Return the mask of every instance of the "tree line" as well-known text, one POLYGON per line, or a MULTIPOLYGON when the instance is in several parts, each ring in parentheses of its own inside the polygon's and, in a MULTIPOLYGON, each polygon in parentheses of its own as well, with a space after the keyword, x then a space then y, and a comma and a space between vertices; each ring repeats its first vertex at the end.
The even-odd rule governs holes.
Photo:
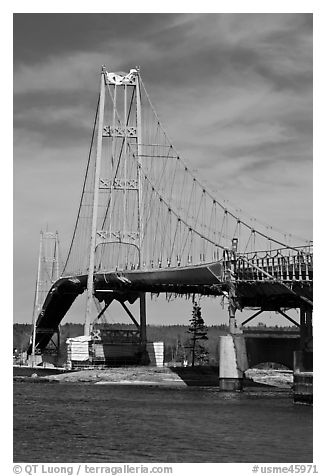
MULTIPOLYGON (((164 341, 164 358, 165 362, 182 364, 187 361, 189 365, 218 365, 219 359, 219 336, 228 334, 228 326, 225 324, 210 326, 206 326, 201 314, 201 307, 194 301, 192 314, 189 325, 147 325, 147 341, 152 342, 164 341)), ((27 350, 29 344, 32 331, 32 325, 28 324, 13 324, 13 347, 20 352, 27 350)), ((83 335, 83 325, 74 323, 66 323, 60 326, 60 353, 63 358, 67 353, 66 339, 83 335)), ((104 324, 107 329, 117 329, 130 330, 135 329, 134 324, 104 324)), ((268 326, 268 330, 277 329, 287 330, 291 327, 268 326)), ((266 327, 263 323, 258 323, 258 325, 249 327, 252 329, 266 327)))

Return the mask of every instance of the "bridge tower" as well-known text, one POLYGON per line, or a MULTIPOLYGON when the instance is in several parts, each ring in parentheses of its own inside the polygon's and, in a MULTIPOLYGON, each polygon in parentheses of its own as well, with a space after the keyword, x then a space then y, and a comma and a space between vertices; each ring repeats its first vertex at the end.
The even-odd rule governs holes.
MULTIPOLYGON (((32 351, 31 353, 32 365, 35 364, 36 355, 35 352, 35 347, 36 331, 41 333, 41 329, 36 329, 37 323, 37 319, 40 313, 46 297, 51 287, 60 277, 60 267, 59 244, 58 232, 53 233, 48 231, 43 232, 42 229, 40 233, 39 252, 38 265, 33 308, 33 321, 32 344, 32 351)), ((59 348, 59 328, 55 329, 57 336, 57 342, 56 347, 59 348)))
MULTIPOLYGON (((89 250, 86 308, 84 327, 84 335, 90 335, 93 321, 92 314, 94 295, 94 281, 96 277, 96 272, 105 271, 104 259, 105 255, 110 256, 109 249, 114 250, 110 253, 124 254, 126 267, 130 254, 136 254, 136 269, 141 269, 143 265, 142 253, 143 221, 142 179, 140 172, 142 156, 142 115, 139 68, 130 70, 129 74, 121 73, 109 73, 103 65, 100 78, 100 92, 96 120, 97 126, 93 179, 92 201, 91 236, 89 250)), ((145 293, 140 293, 140 335, 142 344, 146 343, 146 306, 145 293)), ((111 266, 110 260, 106 258, 106 263, 111 266)))

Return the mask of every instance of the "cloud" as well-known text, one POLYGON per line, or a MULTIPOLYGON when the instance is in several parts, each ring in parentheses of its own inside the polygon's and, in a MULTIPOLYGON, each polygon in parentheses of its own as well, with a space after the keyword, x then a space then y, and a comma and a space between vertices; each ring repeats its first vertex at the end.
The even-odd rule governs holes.
POLYGON ((36 92, 42 94, 53 91, 59 92, 84 91, 94 91, 94 84, 99 84, 99 77, 102 65, 106 65, 108 69, 114 68, 114 71, 123 70, 136 66, 138 61, 144 57, 155 56, 155 52, 149 44, 138 41, 136 42, 125 39, 116 40, 110 43, 110 47, 108 50, 107 45, 100 45, 98 51, 84 52, 74 52, 62 53, 59 55, 53 55, 38 63, 26 64, 18 64, 14 72, 14 95, 23 94, 36 92))
MULTIPOLYGON (((37 137, 38 147, 64 149, 67 151, 77 143, 84 147, 85 153, 88 150, 95 116, 95 111, 81 104, 76 105, 60 106, 53 107, 45 105, 26 109, 18 111, 14 116, 16 144, 28 140, 29 137, 34 137, 34 144, 37 137)), ((61 151, 60 157, 67 157, 69 152, 61 151)))
MULTIPOLYGON (((21 18, 16 26, 14 81, 14 171, 15 271, 17 290, 25 281, 30 297, 33 293, 39 229, 47 223, 50 229, 58 229, 65 249, 69 246, 81 190, 97 100, 100 68, 104 62, 109 69, 127 71, 140 64, 142 76, 151 99, 168 134, 179 153, 217 193, 225 197, 251 214, 299 235, 311 237, 312 179, 312 43, 311 15, 297 14, 276 14, 86 15, 78 17, 73 14, 21 18)), ((28 294, 17 304, 21 317, 28 294)))

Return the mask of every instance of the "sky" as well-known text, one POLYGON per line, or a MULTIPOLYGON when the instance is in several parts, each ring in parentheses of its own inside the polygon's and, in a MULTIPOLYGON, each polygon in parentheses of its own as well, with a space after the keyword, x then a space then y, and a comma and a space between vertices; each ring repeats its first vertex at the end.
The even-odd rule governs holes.
MULTIPOLYGON (((91 136, 99 85, 99 75, 103 63, 109 71, 127 71, 136 66, 140 66, 143 82, 168 135, 180 155, 208 186, 256 218, 305 239, 312 239, 312 60, 312 14, 288 13, 268 14, 163 14, 14 14, 13 58, 14 68, 14 216, 14 322, 31 322, 38 255, 40 229, 59 232, 63 258, 67 252, 76 217, 91 136)), ((148 302, 148 321, 157 324, 187 323, 191 315, 191 303, 183 300, 167 303, 163 300, 148 302)), ((219 299, 203 301, 203 316, 208 324, 225 322, 228 316, 219 299)), ((67 315, 64 322, 83 322, 83 312, 81 303, 67 315)), ((120 311, 113 310, 117 319, 120 311)))

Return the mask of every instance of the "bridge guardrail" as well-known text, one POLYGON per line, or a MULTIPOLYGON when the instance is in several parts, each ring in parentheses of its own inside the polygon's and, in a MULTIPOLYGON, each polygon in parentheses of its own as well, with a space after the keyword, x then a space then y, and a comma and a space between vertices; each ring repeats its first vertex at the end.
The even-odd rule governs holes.
POLYGON ((283 250, 274 250, 273 255, 269 252, 258 252, 242 254, 232 251, 227 251, 223 257, 223 261, 225 273, 231 273, 233 280, 256 281, 264 281, 269 279, 273 279, 284 281, 313 281, 313 255, 312 251, 302 251, 302 246, 296 251, 292 250, 291 254, 285 255, 283 250))

